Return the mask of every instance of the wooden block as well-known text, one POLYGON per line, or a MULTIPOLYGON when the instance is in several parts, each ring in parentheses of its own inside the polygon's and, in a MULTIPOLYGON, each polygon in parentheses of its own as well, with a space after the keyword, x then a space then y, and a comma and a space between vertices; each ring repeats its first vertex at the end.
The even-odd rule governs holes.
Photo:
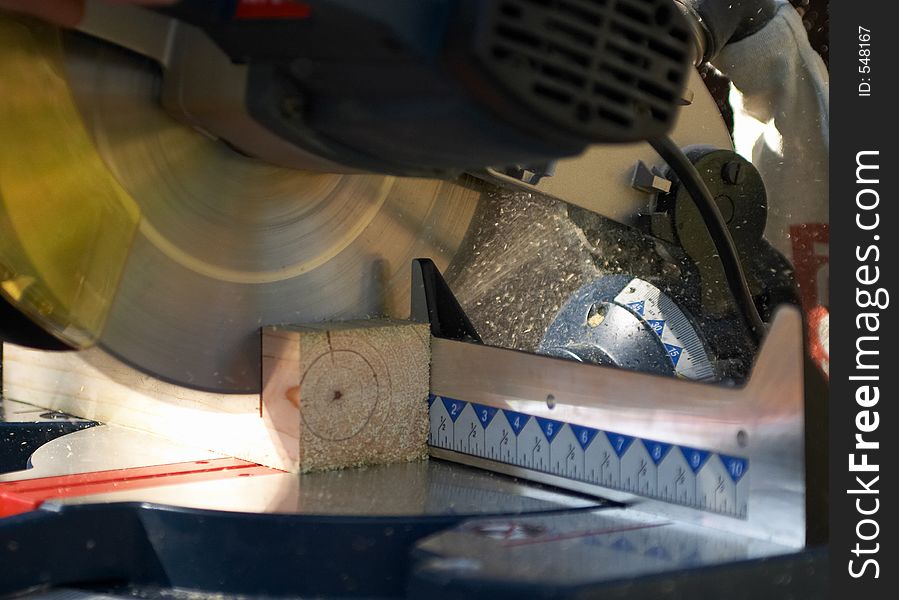
POLYGON ((304 471, 414 460, 427 456, 429 365, 429 325, 384 321, 359 321, 311 326, 267 328, 263 330, 263 414, 285 438, 298 440, 300 470, 304 471))
POLYGON ((202 392, 170 384, 141 373, 97 349, 80 352, 44 352, 3 344, 3 390, 5 397, 83 417, 155 433, 184 444, 226 454, 283 470, 298 471, 411 460, 427 455, 427 393, 429 385, 429 326, 397 321, 368 321, 304 327, 269 328, 263 331, 263 394, 231 395, 202 392))

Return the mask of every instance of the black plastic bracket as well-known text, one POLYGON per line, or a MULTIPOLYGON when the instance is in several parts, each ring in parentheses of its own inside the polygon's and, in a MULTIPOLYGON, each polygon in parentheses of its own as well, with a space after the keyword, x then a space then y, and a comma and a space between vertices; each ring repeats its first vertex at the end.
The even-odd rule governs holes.
POLYGON ((437 267, 431 259, 421 258, 412 261, 412 279, 411 320, 430 323, 432 336, 440 338, 477 343, 483 343, 475 328, 467 316, 437 267))

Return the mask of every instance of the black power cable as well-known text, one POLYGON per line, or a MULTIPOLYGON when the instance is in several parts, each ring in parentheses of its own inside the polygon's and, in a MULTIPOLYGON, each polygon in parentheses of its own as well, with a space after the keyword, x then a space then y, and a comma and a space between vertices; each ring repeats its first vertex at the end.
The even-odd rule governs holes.
POLYGON ((686 189, 699 211, 719 256, 728 286, 749 329, 759 344, 766 333, 766 326, 757 309, 736 246, 725 221, 711 193, 695 167, 681 149, 669 136, 649 140, 650 145, 669 166, 686 189))

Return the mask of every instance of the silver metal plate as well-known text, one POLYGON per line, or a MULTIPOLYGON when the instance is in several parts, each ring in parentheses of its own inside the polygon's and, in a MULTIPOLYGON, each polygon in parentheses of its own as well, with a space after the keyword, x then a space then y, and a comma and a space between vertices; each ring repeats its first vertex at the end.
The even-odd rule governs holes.
POLYGON ((471 579, 520 585, 563 586, 624 580, 646 576, 662 576, 666 573, 682 573, 686 570, 793 553, 794 548, 683 523, 679 523, 625 509, 608 509, 564 515, 477 519, 426 538, 416 548, 434 557, 419 568, 427 574, 457 581, 471 579))
POLYGON ((784 308, 776 315, 747 385, 739 389, 662 377, 456 341, 434 339, 432 346, 432 397, 430 442, 439 457, 633 504, 638 510, 797 547, 805 543, 804 415, 801 314, 793 308, 784 308))
POLYGON ((180 445, 155 435, 137 430, 111 425, 100 425, 65 435, 51 441, 37 449, 29 459, 30 468, 24 471, 0 474, 0 481, 14 481, 147 466, 224 458, 221 454, 180 445))
MULTIPOLYGON (((124 502, 149 502, 178 507, 256 513, 380 516, 470 515, 518 514, 565 509, 581 509, 601 506, 603 502, 500 475, 436 460, 303 474, 278 472, 250 477, 233 477, 216 480, 174 484, 51 500, 43 505, 124 502)), ((158 436, 114 425, 101 425, 57 438, 38 449, 31 458, 32 469, 0 475, 0 482, 217 459, 224 456, 215 453, 186 447, 158 436)))
POLYGON ((143 502, 200 509, 252 513, 364 516, 409 516, 517 514, 599 506, 601 502, 488 472, 434 460, 335 471, 301 474, 284 473, 173 485, 61 499, 51 502, 61 504, 89 504, 115 502, 143 502))

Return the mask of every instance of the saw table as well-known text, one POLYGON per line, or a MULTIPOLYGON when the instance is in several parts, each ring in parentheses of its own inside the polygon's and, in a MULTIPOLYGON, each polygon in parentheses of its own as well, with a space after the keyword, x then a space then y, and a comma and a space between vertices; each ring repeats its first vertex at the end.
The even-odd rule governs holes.
POLYGON ((413 308, 431 322, 433 353, 428 461, 295 475, 179 445, 147 433, 35 411, 25 403, 4 402, 6 440, 48 433, 46 424, 15 428, 15 420, 52 422, 55 439, 40 446, 17 471, 0 476, 0 508, 5 590, 74 588, 64 592, 74 598, 130 596, 155 597, 206 590, 228 596, 461 597, 474 595, 578 597, 587 592, 645 598, 729 589, 738 581, 741 597, 782 592, 782 598, 824 592, 825 551, 806 547, 806 512, 802 436, 801 351, 793 341, 799 328, 798 315, 789 310, 778 317, 747 386, 730 390, 485 346, 472 340, 477 334, 429 260, 415 264, 413 308), (654 401, 618 403, 620 385, 654 401))
MULTIPOLYGON (((739 588, 744 599, 783 590, 783 598, 823 593, 826 556, 822 550, 805 550, 655 516, 611 502, 440 460, 345 471, 294 475, 248 465, 235 465, 228 458, 184 448, 150 435, 110 426, 74 423, 83 429, 42 446, 31 458, 32 470, 5 474, 0 485, 0 510, 9 511, 16 499, 27 498, 37 508, 1 522, 3 590, 42 589, 35 597, 59 598, 170 597, 206 590, 227 597, 266 596, 458 598, 475 595, 578 597, 587 592, 645 598, 739 588)), ((28 407, 7 400, 3 406, 7 420, 28 407)))

